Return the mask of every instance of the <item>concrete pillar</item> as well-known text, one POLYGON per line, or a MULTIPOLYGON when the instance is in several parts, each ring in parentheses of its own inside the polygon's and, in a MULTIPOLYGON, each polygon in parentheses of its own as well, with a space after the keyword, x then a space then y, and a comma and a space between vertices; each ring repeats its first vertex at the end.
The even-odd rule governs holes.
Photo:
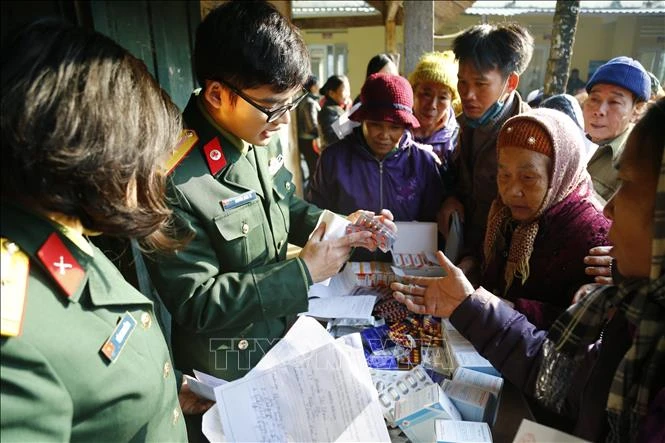
POLYGON ((404 51, 405 57, 403 74, 408 76, 415 68, 418 60, 423 53, 434 51, 434 1, 430 0, 422 0, 420 1, 403 1, 404 15, 404 51))

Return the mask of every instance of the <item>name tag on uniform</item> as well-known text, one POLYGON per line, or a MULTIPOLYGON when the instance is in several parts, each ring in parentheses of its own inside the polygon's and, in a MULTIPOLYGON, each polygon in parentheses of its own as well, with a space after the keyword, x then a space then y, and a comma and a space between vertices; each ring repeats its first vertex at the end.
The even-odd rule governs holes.
POLYGON ((229 210, 249 203, 252 201, 257 199, 257 195, 255 191, 249 191, 240 195, 233 197, 225 199, 220 202, 224 210, 229 210))
POLYGON ((272 158, 269 162, 269 173, 271 176, 276 174, 279 169, 283 166, 284 162, 283 156, 284 155, 280 154, 276 157, 272 158))
POLYGON ((137 322, 129 312, 126 312, 123 316, 111 335, 103 345, 101 350, 102 354, 106 356, 110 363, 113 363, 118 357, 120 353, 126 344, 130 336, 136 327, 137 322))

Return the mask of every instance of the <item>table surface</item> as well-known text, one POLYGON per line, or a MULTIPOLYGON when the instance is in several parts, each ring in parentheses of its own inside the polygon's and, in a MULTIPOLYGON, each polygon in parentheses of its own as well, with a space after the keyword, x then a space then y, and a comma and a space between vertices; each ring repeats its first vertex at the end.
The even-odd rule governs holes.
POLYGON ((525 418, 534 421, 533 415, 523 395, 516 386, 504 379, 504 384, 496 422, 492 428, 493 443, 510 443, 513 441, 521 422, 525 418))

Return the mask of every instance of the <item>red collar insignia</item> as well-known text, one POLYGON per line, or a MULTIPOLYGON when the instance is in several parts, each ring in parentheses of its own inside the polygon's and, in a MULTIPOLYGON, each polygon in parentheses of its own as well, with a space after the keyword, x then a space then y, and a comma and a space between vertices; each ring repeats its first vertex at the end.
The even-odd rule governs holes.
POLYGON ((225 157, 221 146, 218 137, 215 138, 206 143, 203 148, 206 161, 212 175, 215 176, 226 166, 227 162, 225 157))
POLYGON ((59 285, 68 297, 71 297, 78 289, 85 276, 85 272, 56 233, 51 233, 47 240, 36 253, 51 276, 59 285))

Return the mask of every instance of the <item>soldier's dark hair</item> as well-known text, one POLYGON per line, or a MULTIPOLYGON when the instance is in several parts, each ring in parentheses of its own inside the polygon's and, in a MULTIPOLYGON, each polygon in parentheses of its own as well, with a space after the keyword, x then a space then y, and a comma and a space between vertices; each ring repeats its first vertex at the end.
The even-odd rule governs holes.
POLYGON ((253 88, 268 85, 277 93, 283 92, 304 84, 310 72, 310 64, 308 50, 297 28, 293 25, 270 4, 264 1, 245 1, 231 0, 213 9, 198 26, 193 57, 197 80, 203 88, 206 80, 224 80, 239 89, 253 88))
POLYGON ((179 111, 148 72, 144 63, 110 39, 98 33, 50 19, 42 19, 23 28, 5 39, 1 52, 1 79, 2 197, 30 207, 39 212, 55 212, 78 218, 87 230, 101 232, 110 236, 138 239, 145 250, 171 250, 184 244, 171 234, 171 211, 164 201, 165 179, 163 165, 177 143, 182 126, 179 111), (138 202, 134 203, 128 197, 135 188, 138 202))
POLYGON ((471 61, 478 72, 485 72, 495 69, 499 69, 504 79, 512 72, 520 74, 525 70, 531 59, 533 51, 533 38, 527 29, 517 24, 509 24, 495 25, 483 24, 470 27, 453 41, 453 50, 460 63, 471 61))

